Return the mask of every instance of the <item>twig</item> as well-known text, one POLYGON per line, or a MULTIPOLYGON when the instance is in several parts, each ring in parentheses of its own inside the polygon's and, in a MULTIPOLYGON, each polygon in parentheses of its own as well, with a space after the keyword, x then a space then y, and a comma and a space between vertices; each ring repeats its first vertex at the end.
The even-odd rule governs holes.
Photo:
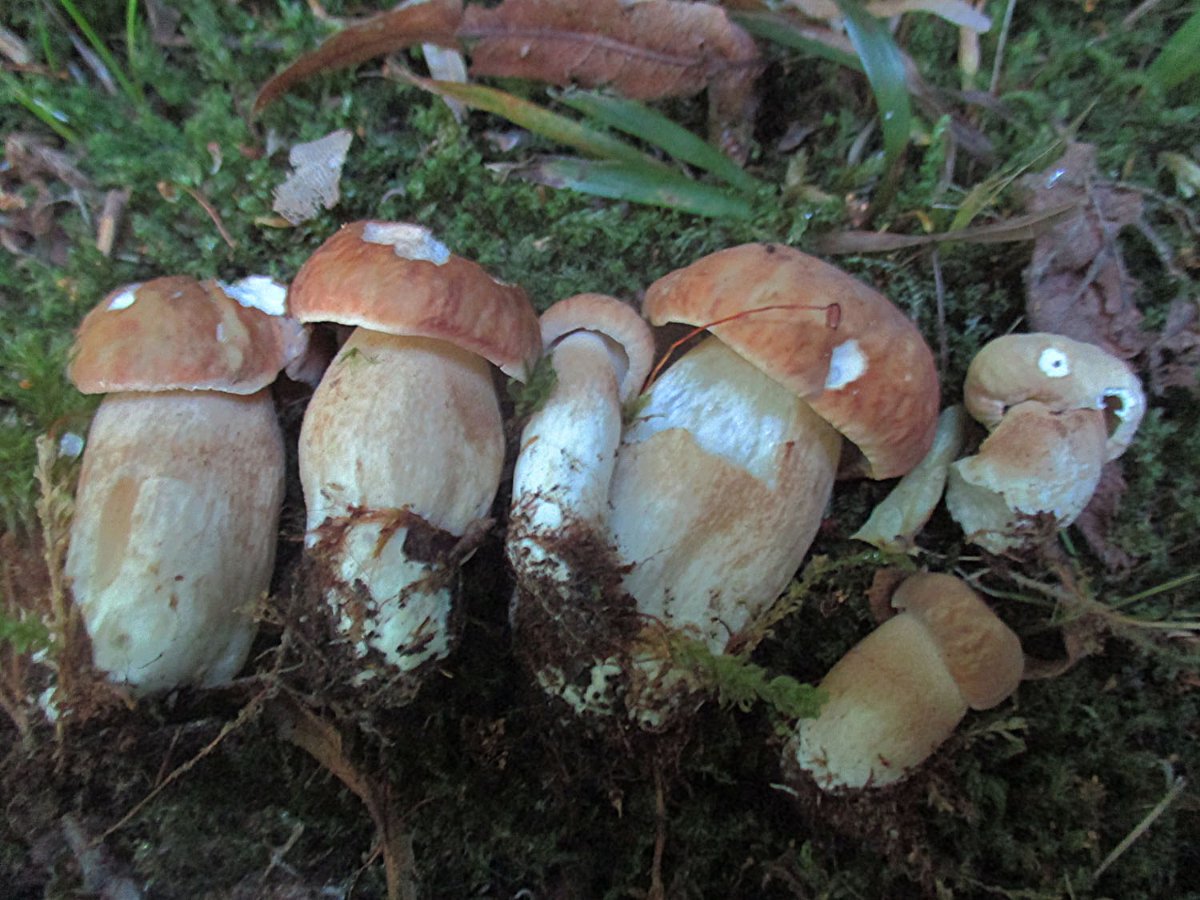
POLYGON ((655 797, 655 841, 651 873, 651 883, 647 896, 648 900, 664 900, 666 895, 662 877, 662 867, 666 841, 666 817, 665 794, 660 760, 656 758, 654 762, 655 797))
POLYGON ((998 87, 1004 54, 1015 8, 1016 0, 1008 0, 993 62, 993 69, 989 89, 989 93, 994 96, 998 87))
POLYGON ((1182 793, 1187 785, 1187 779, 1182 776, 1176 776, 1165 796, 1160 801, 1130 832, 1108 855, 1101 863, 1093 874, 1093 881, 1097 879, 1135 842, 1139 839, 1182 793))
POLYGON ((947 333, 945 307, 945 288, 942 270, 940 262, 939 248, 935 245, 931 253, 931 262, 934 278, 939 348, 939 378, 944 383, 947 377, 949 358, 948 337, 947 333))
POLYGON ((201 192, 188 186, 181 186, 183 190, 199 204, 213 222, 222 238, 231 249, 236 249, 237 245, 225 227, 217 211, 201 192))

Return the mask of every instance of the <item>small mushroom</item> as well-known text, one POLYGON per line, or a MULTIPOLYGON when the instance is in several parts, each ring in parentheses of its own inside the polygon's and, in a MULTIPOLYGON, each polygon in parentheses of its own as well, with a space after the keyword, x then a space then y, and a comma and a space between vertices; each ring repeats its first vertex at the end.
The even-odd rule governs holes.
POLYGON ((1140 381, 1125 363, 1095 346, 1057 335, 1037 333, 1002 337, 985 345, 969 367, 964 391, 967 410, 991 431, 976 455, 957 461, 950 469, 946 500, 950 513, 973 542, 996 554, 1020 547, 1044 531, 1038 526, 1066 527, 1078 517, 1093 496, 1104 464, 1120 456, 1133 438, 1146 408, 1140 381))
POLYGON ((344 226, 314 253, 295 277, 288 306, 300 320, 357 326, 328 368, 306 411, 300 435, 299 467, 307 508, 306 546, 332 582, 324 592, 338 632, 350 643, 355 658, 369 658, 358 675, 370 678, 378 660, 403 674, 449 654, 453 640, 452 583, 468 532, 488 515, 499 486, 504 452, 504 436, 492 365, 521 380, 541 349, 536 315, 521 288, 498 282, 476 264, 451 254, 426 228, 407 223, 359 222, 344 226))
POLYGON ((68 375, 83 393, 107 393, 92 421, 84 454, 65 572, 91 641, 94 664, 112 680, 143 694, 187 685, 210 687, 230 680, 244 663, 255 632, 255 606, 270 584, 283 491, 284 447, 269 387, 283 367, 303 356, 307 335, 297 323, 283 316, 286 287, 256 276, 231 285, 179 276, 160 278, 114 291, 82 322, 68 375))
POLYGON ((637 394, 653 363, 654 342, 648 325, 630 305, 600 294, 581 294, 553 304, 541 317, 542 343, 555 371, 554 389, 524 427, 514 474, 512 507, 506 547, 517 581, 512 611, 516 645, 546 689, 563 698, 579 712, 610 708, 613 697, 605 689, 606 675, 620 671, 614 658, 602 663, 597 673, 591 672, 592 657, 607 645, 614 653, 639 626, 633 602, 619 593, 619 566, 608 537, 609 492, 622 430, 622 406, 637 394), (586 670, 587 685, 577 685, 579 670, 586 670))
POLYGON ((801 720, 784 750, 784 768, 790 779, 812 779, 822 790, 835 791, 885 787, 904 779, 936 750, 951 734, 969 709, 986 710, 999 704, 1016 690, 1023 674, 1024 659, 1019 639, 962 580, 945 574, 919 574, 906 579, 893 594, 892 605, 900 611, 855 646, 834 666, 819 685, 826 699, 816 719, 801 720))

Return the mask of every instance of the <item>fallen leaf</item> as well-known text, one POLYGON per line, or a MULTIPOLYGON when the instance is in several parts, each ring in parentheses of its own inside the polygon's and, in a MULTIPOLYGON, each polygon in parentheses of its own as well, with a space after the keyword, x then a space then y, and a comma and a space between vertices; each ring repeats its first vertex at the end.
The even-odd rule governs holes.
POLYGON ((1132 566, 1134 558, 1124 550, 1109 541, 1108 536, 1120 507, 1122 498, 1127 487, 1119 461, 1114 460, 1103 467, 1100 480, 1091 500, 1075 522, 1088 545, 1110 571, 1125 570, 1132 566))
POLYGON ((430 0, 424 3, 404 6, 372 17, 339 31, 313 51, 302 56, 263 85, 252 108, 257 113, 294 86, 312 75, 354 66, 369 60, 419 44, 434 44, 454 49, 459 48, 456 33, 462 18, 461 0, 430 0))
MULTIPOLYGON (((991 26, 991 20, 987 15, 962 0, 873 0, 865 4, 866 10, 876 18, 889 18, 910 12, 929 12, 957 25, 978 32, 987 32, 991 26)), ((784 6, 794 9, 811 18, 829 20, 840 18, 841 12, 832 0, 784 0, 784 6)))
POLYGON ((352 133, 345 129, 339 129, 315 141, 296 145, 291 148, 288 159, 294 170, 275 191, 273 209, 294 226, 317 216, 321 209, 331 209, 340 199, 339 183, 347 152, 353 138, 352 133))
POLYGON ((1150 383, 1154 393, 1159 394, 1171 387, 1184 387, 1200 393, 1200 300, 1192 298, 1177 298, 1171 303, 1163 329, 1150 346, 1148 352, 1150 363, 1150 383))
POLYGON ((749 148, 747 133, 756 103, 752 86, 761 66, 756 45, 747 33, 729 20, 724 10, 710 4, 663 0, 623 3, 618 0, 507 0, 496 8, 468 7, 458 36, 472 43, 471 68, 474 75, 526 78, 564 86, 609 87, 628 99, 645 100, 694 95, 707 88, 709 92, 710 139, 735 159, 744 160, 749 148))
POLYGON ((1076 213, 1057 222, 1036 240, 1031 262, 1025 273, 1029 330, 1056 333, 1099 346, 1122 359, 1130 359, 1146 349, 1149 337, 1140 329, 1142 317, 1133 300, 1138 284, 1126 271, 1118 238, 1120 229, 1137 221, 1142 215, 1142 195, 1101 179, 1096 169, 1094 145, 1071 142, 1063 156, 1047 170, 1021 178, 1017 183, 1031 215, 1068 203, 1078 204, 1076 213))

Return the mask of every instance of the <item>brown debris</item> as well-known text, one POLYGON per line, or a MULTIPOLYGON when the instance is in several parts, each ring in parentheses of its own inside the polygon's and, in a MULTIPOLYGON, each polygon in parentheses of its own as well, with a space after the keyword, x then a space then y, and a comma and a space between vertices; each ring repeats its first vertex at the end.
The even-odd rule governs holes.
POLYGON ((1114 461, 1105 465, 1101 471, 1100 480, 1091 500, 1075 522, 1088 545, 1110 571, 1129 569, 1135 560, 1132 556, 1108 540, 1108 534, 1120 508, 1122 498, 1127 487, 1120 464, 1114 461))
POLYGON ((1071 202, 1078 202, 1078 212, 1061 220, 1036 240, 1031 262, 1025 273, 1029 330, 1057 333, 1100 346, 1121 359, 1130 359, 1145 350, 1149 339, 1140 329, 1142 316, 1133 302, 1138 283, 1127 273, 1118 241, 1119 230, 1140 220, 1143 206, 1141 194, 1101 179, 1096 168, 1096 148, 1091 144, 1070 143, 1063 156, 1045 171, 1026 176, 1020 182, 1027 211, 1033 214, 1071 202))
POLYGON ((1148 349, 1151 389, 1153 393, 1161 395, 1166 389, 1173 387, 1184 387, 1200 393, 1200 300, 1180 297, 1174 300, 1168 309, 1166 321, 1161 332, 1154 340, 1148 349))

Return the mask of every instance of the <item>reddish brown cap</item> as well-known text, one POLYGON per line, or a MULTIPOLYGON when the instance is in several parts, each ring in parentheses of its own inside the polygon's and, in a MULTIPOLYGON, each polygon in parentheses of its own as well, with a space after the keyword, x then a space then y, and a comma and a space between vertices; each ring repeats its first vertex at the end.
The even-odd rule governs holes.
POLYGON ((396 335, 428 337, 448 341, 489 360, 510 376, 523 379, 542 349, 538 319, 522 288, 497 281, 476 263, 453 255, 422 226, 405 223, 361 221, 345 225, 316 250, 297 273, 288 296, 289 311, 302 322, 331 321, 396 335))
POLYGON ((955 680, 968 704, 975 709, 988 709, 1000 703, 1015 691, 1023 674, 1024 658, 1019 639, 965 582, 951 575, 926 573, 911 576, 898 587, 892 599, 893 606, 915 616, 931 634, 939 648, 943 661, 955 680))
POLYGON ((654 340, 648 324, 631 306, 613 297, 595 293, 586 293, 573 296, 557 302, 543 313, 540 320, 543 345, 548 349, 560 338, 575 331, 592 331, 607 337, 621 347, 626 356, 627 366, 620 383, 620 395, 623 401, 637 393, 648 375, 654 359, 654 340))
POLYGON ((212 390, 245 395, 254 393, 273 382, 281 369, 302 355, 307 345, 307 334, 301 324, 283 315, 285 287, 258 275, 230 285, 183 276, 169 276, 115 290, 85 317, 80 327, 67 374, 83 393, 130 391, 212 390))
POLYGON ((916 327, 885 297, 839 269, 784 245, 748 244, 714 253, 655 282, 648 291, 642 308, 653 325, 676 321, 710 329, 721 341, 779 383, 791 389, 863 452, 866 474, 879 479, 905 474, 929 451, 935 430, 940 394, 932 354, 916 327), (711 324, 739 314, 745 315, 722 324, 711 324))

